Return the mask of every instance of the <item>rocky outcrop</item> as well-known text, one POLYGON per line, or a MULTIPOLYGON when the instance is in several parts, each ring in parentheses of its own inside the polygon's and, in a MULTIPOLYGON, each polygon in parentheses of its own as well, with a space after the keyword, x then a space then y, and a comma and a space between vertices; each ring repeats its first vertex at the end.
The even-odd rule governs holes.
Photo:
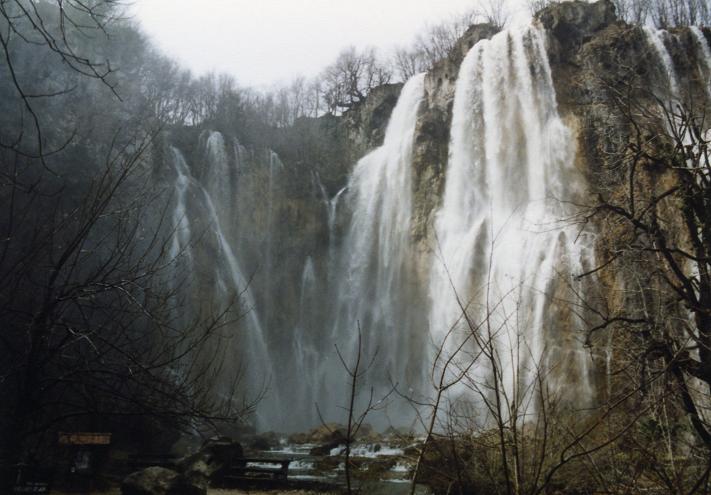
MULTIPOLYGON (((608 200, 624 202, 629 188, 629 169, 624 157, 630 143, 635 141, 635 122, 646 132, 655 129, 654 134, 663 135, 666 131, 658 109, 659 102, 668 98, 669 75, 643 28, 615 20, 613 6, 606 0, 587 5, 581 2, 568 2, 551 6, 538 14, 537 19, 548 31, 549 55, 560 113, 569 127, 574 131, 577 142, 576 167, 586 178, 588 196, 578 200, 583 204, 595 204, 599 194, 608 200)), ((704 65, 700 48, 687 27, 670 30, 663 42, 673 61, 673 77, 677 78, 685 101, 708 102, 706 88, 700 82, 704 65)), ((628 313, 630 308, 643 307, 642 300, 632 300, 641 296, 642 292, 628 290, 626 276, 631 268, 625 262, 610 269, 597 272, 594 288, 586 292, 586 298, 613 314, 628 313)), ((596 257, 602 262, 613 259, 632 242, 631 230, 621 224, 614 228, 600 222, 596 227, 596 257)), ((651 166, 643 166, 636 176, 636 200, 642 204, 649 200, 658 190, 671 187, 670 176, 658 172, 651 166)), ((666 298, 661 290, 655 297, 666 298)), ((599 390, 604 393, 606 386, 600 386, 599 390)), ((707 41, 710 33, 704 30, 707 41)))
POLYGON ((150 467, 129 475, 122 483, 121 488, 122 495, 206 495, 207 491, 206 486, 195 484, 186 477, 175 471, 166 468, 158 467, 150 467))
POLYGON ((602 0, 592 3, 577 0, 568 2, 556 3, 544 9, 536 14, 536 18, 550 34, 553 41, 549 47, 549 58, 569 59, 582 45, 591 39, 593 35, 617 21, 614 4, 609 0, 602 0))
POLYGON ((309 455, 314 456, 326 456, 339 447, 346 445, 347 441, 344 432, 340 430, 334 430, 329 436, 317 446, 309 450, 309 455))
POLYGON ((181 460, 178 467, 183 476, 196 486, 207 487, 211 480, 220 478, 222 473, 240 459, 244 457, 244 453, 240 444, 226 437, 217 437, 209 439, 205 442, 198 452, 181 460))
POLYGON ((226 437, 217 437, 207 440, 197 452, 184 458, 178 462, 175 470, 161 467, 150 467, 131 474, 125 478, 121 486, 122 495, 206 495, 208 487, 213 480, 218 480, 224 471, 244 457, 244 453, 240 444, 226 437))
POLYGON ((396 104, 403 85, 399 84, 388 84, 377 87, 372 90, 364 102, 344 113, 340 125, 346 130, 350 145, 354 154, 354 162, 368 151, 382 144, 386 128, 392 111, 396 104))

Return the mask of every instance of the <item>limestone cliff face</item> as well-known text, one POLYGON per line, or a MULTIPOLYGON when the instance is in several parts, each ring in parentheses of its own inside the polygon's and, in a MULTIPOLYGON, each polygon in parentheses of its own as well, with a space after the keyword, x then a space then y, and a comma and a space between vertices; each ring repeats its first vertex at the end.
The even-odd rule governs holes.
MULTIPOLYGON (((629 191, 628 145, 635 141, 635 131, 630 116, 645 129, 656 129, 661 136, 665 133, 663 119, 657 109, 671 91, 669 78, 677 80, 680 100, 699 109, 709 104, 707 89, 703 83, 705 65, 700 47, 688 28, 672 29, 664 44, 673 64, 670 74, 643 29, 616 20, 612 3, 603 0, 593 4, 575 2, 558 4, 538 14, 537 19, 548 31, 550 58, 560 111, 569 127, 574 130, 577 142, 576 166, 587 179, 588 196, 578 199, 582 204, 595 205, 598 195, 608 201, 627 204, 629 191)), ((596 274, 597 281, 587 295, 588 299, 611 314, 635 315, 635 308, 642 308, 652 300, 670 312, 679 309, 668 287, 661 287, 643 274, 639 268, 647 263, 654 267, 657 263, 650 254, 648 260, 623 258, 610 270, 602 270, 596 274)), ((634 238, 631 228, 620 223, 604 223, 596 216, 596 257, 601 264, 623 252, 634 238)), ((641 204, 673 186, 676 179, 667 171, 657 169, 649 162, 635 175, 637 200, 641 204)), ((668 202, 660 207, 660 216, 672 220, 667 227, 683 243, 684 235, 679 205, 668 202)), ((708 43, 711 32, 706 28, 703 33, 708 43)))
MULTIPOLYGON (((224 131, 225 153, 235 173, 224 179, 232 181, 235 194, 222 206, 228 210, 224 228, 247 274, 251 276, 256 305, 270 352, 287 359, 298 352, 289 346, 296 340, 282 337, 286 332, 305 332, 299 339, 324 340, 333 309, 333 253, 349 247, 342 244, 350 217, 346 202, 338 199, 357 160, 381 144, 391 114, 403 85, 395 84, 375 88, 364 102, 340 116, 325 116, 318 119, 300 119, 289 129, 276 130, 272 150, 233 143, 233 138, 224 131)), ((608 0, 591 3, 577 1, 554 4, 538 13, 534 20, 547 32, 547 49, 560 115, 573 133, 577 150, 575 167, 586 179, 587 190, 572 199, 587 204, 600 192, 621 198, 626 184, 618 153, 629 140, 632 130, 619 105, 618 93, 633 77, 644 83, 633 94, 644 104, 654 104, 652 87, 663 87, 667 76, 643 29, 617 21, 613 4, 608 0)), ((417 117, 412 164, 413 194, 411 238, 415 253, 414 304, 428 305, 426 290, 434 246, 433 218, 441 203, 448 159, 453 99, 460 66, 468 50, 481 40, 490 38, 498 31, 494 26, 483 24, 470 27, 447 59, 440 61, 425 77, 425 96, 417 117)), ((674 70, 686 97, 707 102, 707 89, 701 83, 702 65, 696 41, 688 29, 673 30, 667 47, 674 62, 674 70)), ((203 178, 206 156, 199 129, 174 130, 170 139, 184 152, 195 177, 203 178)), ((598 259, 605 260, 624 235, 599 228, 597 238, 598 259)), ((650 191, 669 178, 651 173, 647 179, 650 191)), ((611 295, 620 287, 620 280, 603 279, 611 295)), ((630 302, 620 299, 607 301, 609 309, 630 302)), ((279 377, 280 383, 289 383, 290 377, 279 377)), ((707 40, 711 40, 711 31, 704 30, 707 40)))
MULTIPOLYGON (((581 204, 593 205, 599 193, 614 200, 624 198, 629 181, 620 160, 634 130, 622 107, 625 97, 648 109, 656 108, 659 96, 668 85, 670 76, 644 29, 618 21, 612 1, 602 0, 594 3, 578 1, 555 4, 538 13, 534 20, 546 30, 548 56, 561 117, 573 134, 577 149, 575 166, 585 179, 586 189, 569 198, 581 204)), ((413 167, 414 183, 413 240, 419 253, 420 279, 425 285, 433 247, 433 216, 441 200, 448 150, 453 95, 459 65, 468 48, 481 39, 491 37, 496 31, 492 26, 474 26, 467 33, 451 57, 437 65, 426 77, 426 99, 421 109, 417 127, 413 167)), ((711 103, 704 78, 709 76, 698 41, 687 27, 671 30, 664 43, 673 62, 673 77, 677 79, 683 101, 694 103, 698 108, 711 103)), ((591 304, 599 304, 612 313, 620 309, 643 306, 638 298, 646 297, 644 293, 626 290, 625 275, 610 270, 599 273, 600 284, 591 284, 586 296, 591 304)), ((598 223, 596 227, 596 258, 601 261, 610 259, 617 248, 630 240, 628 232, 598 223)), ((639 177, 640 197, 651 196, 670 187, 673 177, 650 168, 639 177)), ((662 118, 651 111, 651 120, 644 123, 664 132, 662 118)), ((668 204, 669 217, 673 219, 676 205, 668 204)), ((707 44, 711 39, 711 30, 703 29, 707 44)), ((678 225, 677 236, 683 236, 683 227, 678 225)))
POLYGON ((343 114, 340 124, 345 130, 349 145, 350 151, 356 160, 375 147, 382 143, 390 115, 397 102, 402 87, 399 83, 380 86, 372 90, 364 102, 343 114))
MULTIPOLYGON (((574 134, 577 144, 576 167, 587 179, 590 194, 594 194, 602 188, 621 187, 624 181, 609 152, 623 148, 629 137, 629 124, 616 106, 615 94, 632 75, 647 83, 634 96, 650 105, 654 104, 650 87, 664 86, 667 75, 641 27, 629 25, 617 19, 614 5, 608 0, 592 3, 577 1, 556 3, 538 13, 534 18, 547 32, 549 58, 561 116, 574 134)), ((493 36, 497 30, 491 25, 474 25, 467 31, 450 57, 442 61, 426 75, 426 98, 422 106, 417 126, 413 168, 415 198, 413 236, 424 259, 432 248, 432 218, 441 199, 444 175, 448 157, 449 129, 455 85, 460 63, 468 50, 479 40, 493 36)), ((703 61, 689 28, 671 30, 673 36, 668 46, 680 84, 687 96, 697 101, 705 101, 707 93, 700 81, 703 61)), ((604 234, 600 238, 600 246, 609 245, 604 234)), ((705 28, 704 35, 710 40, 711 32, 705 28)), ((587 198, 576 198, 584 202, 587 198)))

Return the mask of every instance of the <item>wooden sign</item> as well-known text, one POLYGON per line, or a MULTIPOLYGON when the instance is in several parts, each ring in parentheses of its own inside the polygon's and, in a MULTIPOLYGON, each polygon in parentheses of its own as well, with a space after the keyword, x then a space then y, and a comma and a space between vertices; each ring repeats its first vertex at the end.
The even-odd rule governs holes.
POLYGON ((74 432, 70 433, 64 432, 59 432, 59 444, 64 445, 109 445, 111 441, 111 433, 85 432, 74 432))
POLYGON ((48 482, 39 482, 29 481, 24 483, 13 486, 13 493, 18 494, 45 494, 50 493, 50 487, 48 482))

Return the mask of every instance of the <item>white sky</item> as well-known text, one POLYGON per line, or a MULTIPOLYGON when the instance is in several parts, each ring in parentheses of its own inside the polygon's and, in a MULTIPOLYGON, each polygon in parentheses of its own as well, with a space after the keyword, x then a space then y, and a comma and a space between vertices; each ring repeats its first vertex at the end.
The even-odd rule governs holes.
POLYGON ((148 35, 164 52, 198 73, 214 70, 234 74, 239 84, 261 87, 280 82, 285 82, 298 75, 311 77, 333 61, 342 48, 351 45, 361 47, 373 45, 384 51, 398 45, 408 45, 427 23, 434 23, 473 8, 477 0, 135 0, 133 11, 148 35))

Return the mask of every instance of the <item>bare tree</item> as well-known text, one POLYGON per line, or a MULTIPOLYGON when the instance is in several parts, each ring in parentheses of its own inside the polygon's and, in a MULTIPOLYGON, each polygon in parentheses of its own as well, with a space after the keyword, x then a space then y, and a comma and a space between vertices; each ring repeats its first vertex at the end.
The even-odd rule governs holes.
MULTIPOLYGON (((665 28, 678 26, 701 25, 707 25, 711 20, 711 9, 706 0, 649 0, 648 13, 655 25, 660 28, 665 28)), ((635 2, 631 2, 633 14, 645 8, 646 2, 638 0, 635 2)))
POLYGON ((423 51, 401 47, 395 50, 393 57, 393 61, 394 69, 401 80, 406 81, 415 75, 428 69, 423 51))
POLYGON ((706 412, 708 407, 703 397, 711 385, 711 284, 709 277, 711 253, 709 189, 709 136, 704 115, 685 104, 663 102, 634 83, 622 89, 610 88, 616 107, 631 129, 630 142, 617 152, 617 164, 625 171, 627 186, 623 197, 600 191, 597 204, 589 207, 587 218, 605 225, 616 224, 624 227, 625 239, 594 272, 632 267, 646 277, 646 287, 638 292, 646 306, 627 305, 616 312, 603 315, 603 323, 593 328, 593 333, 618 324, 639 340, 642 362, 651 364, 658 362, 676 384, 676 391, 697 436, 707 447, 711 447, 711 433, 706 412), (665 306, 664 315, 644 309, 650 303, 665 306))
POLYGON ((530 13, 534 15, 551 4, 553 0, 527 0, 527 3, 530 13))
MULTIPOLYGON (((369 358, 363 355, 363 342, 361 328, 358 322, 357 347, 351 365, 336 344, 335 348, 339 359, 348 376, 348 404, 343 408, 347 413, 346 431, 343 441, 344 447, 344 463, 347 491, 350 495, 354 491, 351 454, 353 446, 366 419, 371 413, 383 409, 387 404, 387 400, 395 390, 396 386, 381 397, 376 398, 373 386, 368 389, 365 402, 359 406, 359 400, 364 384, 364 380, 377 358, 377 349, 369 358)), ((323 425, 327 425, 316 404, 317 411, 323 425)))
POLYGON ((219 118, 219 104, 236 95, 234 83, 226 77, 208 76, 197 84, 188 73, 146 49, 145 40, 127 24, 111 24, 118 2, 26 2, 17 0, 0 4, 0 28, 6 64, 0 64, 0 140, 8 146, 0 146, 0 195, 4 208, 0 222, 0 274, 5 282, 0 290, 0 356, 0 390, 7 399, 0 407, 0 449, 5 460, 14 461, 38 452, 48 452, 58 428, 122 428, 152 421, 173 429, 193 430, 202 424, 237 421, 253 404, 241 395, 240 373, 221 382, 219 394, 213 390, 223 362, 227 328, 243 314, 239 293, 221 307, 201 307, 185 313, 186 294, 180 290, 181 264, 187 253, 171 251, 171 240, 175 232, 168 213, 174 201, 161 173, 162 146, 155 140, 165 123, 195 123, 198 119, 219 118), (118 72, 95 54, 128 59, 137 66, 118 72), (129 46, 113 47, 115 41, 128 42, 129 46), (122 101, 116 97, 120 92, 128 96, 122 101))
POLYGON ((511 14, 511 6, 506 2, 494 0, 482 0, 480 8, 481 10, 480 15, 486 23, 490 24, 500 30, 504 28, 508 22, 511 14))
POLYGON ((617 14, 620 19, 632 24, 643 25, 645 22, 652 5, 652 0, 615 0, 614 2, 617 14))
MULTIPOLYGON (((119 16, 120 0, 106 0, 86 2, 71 0, 29 2, 14 0, 0 3, 0 55, 3 60, 3 71, 11 83, 19 107, 18 111, 26 115, 29 122, 29 127, 22 121, 13 138, 0 140, 0 147, 13 150, 28 156, 39 157, 44 165, 45 157, 62 149, 67 142, 49 148, 44 137, 44 126, 38 104, 42 100, 73 91, 73 86, 58 86, 43 81, 40 85, 33 74, 23 73, 16 45, 23 45, 30 48, 36 56, 47 54, 57 62, 83 76, 100 81, 118 97, 113 68, 108 61, 98 59, 87 53, 76 39, 83 37, 88 39, 105 35, 107 26, 119 16), (30 134, 32 142, 27 144, 24 133, 30 134)), ((68 141, 74 136, 70 133, 68 141)))
POLYGON ((351 46, 342 51, 334 63, 326 68, 321 76, 323 96, 331 112, 335 112, 353 107, 364 100, 371 89, 387 83, 391 80, 392 73, 389 67, 379 61, 376 50, 371 47, 359 52, 356 48, 351 46))
MULTIPOLYGON (((119 418, 152 418, 178 429, 192 430, 201 421, 235 421, 251 406, 237 399, 238 380, 220 396, 211 392, 222 361, 218 342, 226 338, 220 330, 241 316, 238 303, 203 314, 195 313, 186 319, 179 316, 184 297, 173 279, 181 252, 171 258, 172 226, 166 221, 169 202, 163 189, 153 187, 145 157, 153 136, 137 136, 135 141, 121 149, 113 149, 104 165, 84 172, 86 184, 68 186, 64 180, 44 178, 25 188, 34 173, 14 170, 16 180, 4 185, 0 192, 8 207, 2 227, 5 238, 0 251, 0 272, 6 282, 0 291, 0 318, 3 322, 1 389, 8 401, 0 407, 3 453, 15 460, 45 447, 57 429, 88 424, 109 426, 119 418)), ((2 157, 13 154, 18 168, 23 157, 7 150, 2 157)))
MULTIPOLYGON (((533 355, 526 329, 517 326, 526 320, 515 315, 501 319, 502 311, 522 289, 516 286, 496 300, 492 300, 489 279, 474 297, 486 300, 483 311, 470 301, 462 300, 453 286, 453 294, 459 309, 458 317, 436 350, 433 369, 433 399, 428 401, 407 397, 417 410, 426 435, 415 462, 411 493, 415 492, 415 483, 432 483, 448 492, 497 492, 511 494, 540 494, 559 484, 566 470, 590 464, 591 479, 580 480, 581 486, 589 487, 593 482, 609 490, 612 476, 600 468, 600 454, 607 451, 635 428, 640 417, 649 411, 649 406, 636 408, 631 414, 628 409, 639 388, 624 388, 606 403, 585 409, 572 407, 573 402, 556 380, 564 356, 545 348, 540 355, 533 355), (534 377, 529 383, 523 377, 531 371, 534 377), (506 341, 514 347, 501 346, 506 341)), ((516 311, 527 311, 519 303, 516 311)))

